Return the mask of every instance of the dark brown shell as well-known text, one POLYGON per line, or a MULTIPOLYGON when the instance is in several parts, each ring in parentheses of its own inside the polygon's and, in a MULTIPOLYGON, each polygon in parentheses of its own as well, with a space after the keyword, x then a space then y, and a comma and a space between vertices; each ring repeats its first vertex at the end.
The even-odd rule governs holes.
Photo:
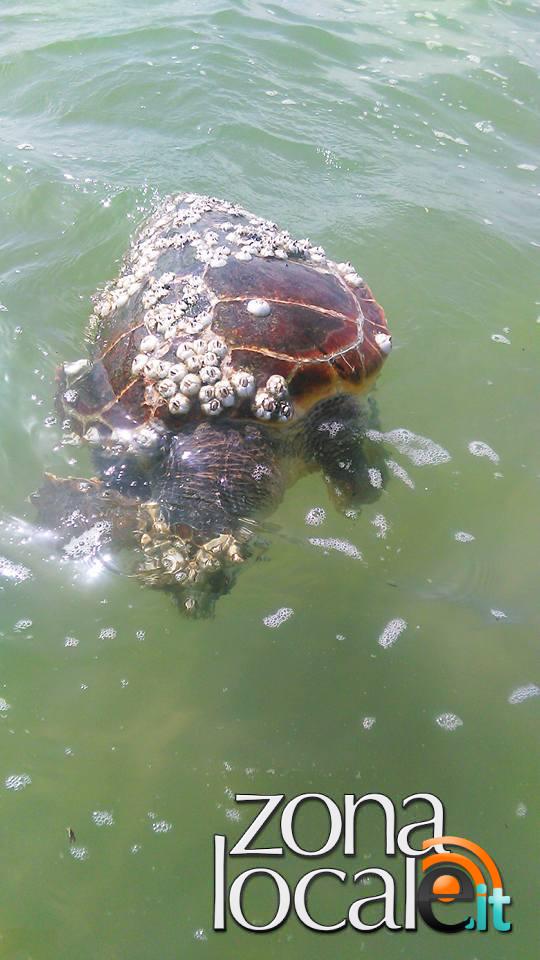
MULTIPOLYGON (((161 314, 173 311, 193 285, 199 285, 197 296, 182 315, 182 323, 196 324, 201 316, 211 315, 210 333, 223 339, 229 351, 224 367, 226 375, 239 368, 253 374, 259 388, 274 374, 283 375, 296 410, 306 410, 319 398, 340 389, 362 390, 380 369, 388 351, 389 337, 384 313, 351 265, 337 265, 306 241, 293 241, 287 233, 234 205, 208 198, 183 195, 165 201, 133 242, 119 279, 98 297, 89 330, 95 367, 71 385, 63 377, 60 390, 82 433, 90 424, 101 422, 108 427, 129 427, 157 416, 178 429, 184 419, 170 416, 165 402, 150 398, 143 374, 133 375, 132 365, 157 309, 161 314), (266 301, 270 309, 268 316, 256 316, 247 309, 253 299, 266 301)), ((156 356, 172 361, 179 343, 198 335, 175 331, 163 338, 156 356)), ((248 401, 239 401, 227 415, 253 415, 248 401)), ((189 416, 201 416, 198 406, 189 416)))

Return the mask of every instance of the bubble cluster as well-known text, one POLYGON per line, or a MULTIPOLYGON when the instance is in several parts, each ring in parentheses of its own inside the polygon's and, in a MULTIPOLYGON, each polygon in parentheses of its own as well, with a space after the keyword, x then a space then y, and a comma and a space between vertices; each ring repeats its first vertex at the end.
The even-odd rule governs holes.
POLYGON ((463 721, 455 714, 450 712, 446 712, 439 715, 435 718, 435 721, 439 727, 447 731, 451 732, 463 725, 463 721))
POLYGON ((305 522, 307 525, 316 526, 323 524, 326 519, 326 511, 321 507, 314 507, 309 510, 305 517, 305 522))
POLYGON ((389 523, 383 514, 377 514, 371 521, 372 525, 374 526, 377 531, 377 537, 380 539, 385 539, 390 527, 389 523))
POLYGON ((32 577, 32 573, 30 569, 21 564, 15 563, 3 556, 0 556, 0 577, 12 581, 17 584, 26 581, 32 577))
POLYGON ((466 543, 471 542, 475 540, 475 536, 470 533, 463 531, 457 531, 454 535, 454 539, 458 542, 466 543))
POLYGON ((32 627, 33 623, 32 619, 26 618, 22 618, 15 623, 13 628, 15 632, 22 632, 32 627))
POLYGON ((104 810, 92 811, 92 819, 95 825, 99 827, 105 826, 109 827, 114 825, 114 819, 112 813, 108 811, 104 810))
POLYGON ((474 456, 487 458, 494 463, 500 463, 500 457, 489 445, 482 441, 471 441, 468 445, 469 452, 474 456))
POLYGON ((540 688, 534 683, 531 683, 524 685, 517 688, 509 695, 508 700, 509 704, 518 704, 540 695, 540 688))
POLYGON ((111 639, 115 639, 117 636, 117 630, 113 627, 106 627, 101 629, 99 635, 99 639, 104 639, 106 640, 111 639))
POLYGON ((64 640, 64 646, 68 648, 72 648, 78 646, 80 641, 76 638, 71 636, 66 636, 64 640))
POLYGON ((294 612, 292 608, 286 607, 280 608, 274 613, 263 618, 264 625, 272 629, 278 628, 292 616, 294 612))
POLYGON ((25 788, 32 783, 31 777, 27 774, 10 774, 4 781, 4 785, 7 790, 19 791, 25 788))
POLYGON ((9 710, 11 706, 4 698, 0 697, 0 713, 4 713, 8 711, 9 710))
POLYGON ((379 645, 383 648, 388 648, 393 645, 408 626, 407 621, 402 618, 395 618, 388 622, 381 633, 378 639, 379 645))
POLYGON ((83 861, 87 860, 89 855, 87 847, 81 846, 70 846, 70 854, 75 860, 79 861, 83 861))
POLYGON ((493 607, 490 611, 491 615, 497 620, 502 620, 507 619, 507 615, 504 611, 494 608, 493 607))
POLYGON ((393 475, 411 489, 415 489, 415 483, 404 468, 393 459, 388 459, 384 461, 393 475))
POLYGON ((368 436, 372 439, 386 442, 395 446, 399 453, 405 456, 417 467, 445 464, 451 460, 451 455, 446 449, 431 439, 414 433, 406 428, 398 428, 384 433, 372 430, 368 431, 368 436))
POLYGON ((376 718, 372 716, 365 716, 362 720, 363 729, 367 730, 371 730, 374 726, 376 722, 376 718))
POLYGON ((152 823, 152 829, 154 833, 158 834, 169 833, 172 829, 172 825, 170 822, 163 820, 157 820, 152 823))
POLYGON ((312 545, 321 548, 326 551, 332 550, 343 554, 352 559, 359 560, 363 559, 362 554, 355 545, 346 540, 335 538, 325 538, 313 537, 307 540, 312 545))

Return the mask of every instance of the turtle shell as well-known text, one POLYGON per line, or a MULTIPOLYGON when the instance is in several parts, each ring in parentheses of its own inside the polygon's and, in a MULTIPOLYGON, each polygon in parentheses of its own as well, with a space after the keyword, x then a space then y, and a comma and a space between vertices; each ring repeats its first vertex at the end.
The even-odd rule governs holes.
POLYGON ((384 313, 350 263, 336 264, 307 240, 294 240, 289 233, 231 203, 197 195, 183 194, 164 201, 133 241, 119 277, 97 297, 89 326, 92 358, 90 366, 65 365, 59 393, 81 432, 100 425, 116 430, 129 429, 153 420, 177 429, 185 419, 223 414, 285 422, 334 390, 363 390, 379 371, 391 345, 384 313))

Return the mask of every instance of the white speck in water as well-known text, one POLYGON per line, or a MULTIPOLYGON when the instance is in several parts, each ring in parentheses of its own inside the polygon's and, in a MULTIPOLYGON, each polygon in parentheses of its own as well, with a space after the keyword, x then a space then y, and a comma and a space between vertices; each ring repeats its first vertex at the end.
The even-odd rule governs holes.
POLYGON ((145 631, 141 629, 140 629, 136 631, 136 639, 139 641, 143 641, 145 638, 145 631))
POLYGON ((130 848, 130 853, 135 855, 136 854, 140 852, 142 848, 142 844, 133 844, 130 848))
POLYGON ((516 167, 521 170, 532 172, 534 172, 538 169, 537 165, 531 164, 524 163, 516 165, 518 166, 516 167))
POLYGON ((505 336, 501 334, 494 334, 490 337, 493 342, 505 344, 510 345, 511 341, 505 336))
POLYGON ((234 808, 230 808, 225 811, 225 815, 227 819, 233 822, 239 822, 241 818, 239 811, 234 808))
POLYGON ((475 128, 479 130, 480 132, 485 133, 489 133, 493 132, 495 128, 491 122, 487 120, 482 120, 475 123, 475 128))
POLYGON ((21 632, 28 629, 33 625, 33 620, 24 618, 16 622, 13 629, 17 632, 21 632))
POLYGON ((152 829, 154 833, 158 834, 167 833, 172 830, 172 823, 162 820, 152 822, 152 829))
POLYGON ((507 615, 504 611, 497 609, 492 608, 490 611, 491 615, 497 620, 502 620, 507 619, 507 615))
POLYGON ((524 685, 517 688, 509 695, 508 700, 509 704, 518 704, 540 695, 540 688, 534 683, 531 683, 524 685))
POLYGON ((0 697, 0 713, 2 713, 7 712, 10 708, 11 705, 7 702, 4 698, 0 697))
POLYGON ((376 718, 372 716, 367 716, 362 719, 362 725, 365 730, 371 730, 376 722, 376 718))
POLYGON ((117 635, 116 629, 112 627, 106 627, 101 630, 99 635, 99 639, 115 639, 117 635))
POLYGON ((471 441, 468 445, 468 450, 473 456, 480 457, 484 457, 495 463, 500 463, 500 457, 489 445, 482 441, 471 441))
POLYGON ((71 846, 70 849, 70 853, 73 858, 78 861, 85 861, 88 857, 88 849, 83 846, 71 846))
POLYGON ((288 620, 290 619, 294 612, 292 608, 283 607, 280 608, 274 613, 263 618, 264 625, 272 629, 275 629, 279 627, 288 620))
POLYGON ((524 817, 527 815, 528 811, 526 804, 522 802, 519 802, 516 807, 516 816, 520 817, 524 817))
POLYGON ((463 721, 455 714, 450 712, 446 712, 436 716, 436 722, 439 727, 450 732, 454 731, 463 725, 463 721))
POLYGON ((200 942, 204 942, 208 940, 207 934, 203 928, 199 928, 194 931, 194 939, 200 942))
POLYGON ((76 638, 71 636, 66 636, 64 640, 64 646, 67 647, 74 647, 78 646, 79 642, 80 641, 76 638))
POLYGON ((110 827, 114 825, 114 819, 112 813, 108 811, 105 810, 101 811, 93 811, 92 815, 92 819, 95 825, 99 827, 104 826, 110 827))
POLYGON ((357 560, 362 560, 362 555, 356 546, 348 541, 335 538, 322 538, 314 537, 307 540, 313 546, 319 547, 326 551, 333 550, 342 553, 351 558, 357 560))
POLYGON ((385 539, 387 535, 389 528, 389 524, 387 520, 383 514, 377 514, 371 521, 372 525, 374 526, 377 531, 377 537, 380 539, 385 539))
POLYGON ((321 507, 314 507, 309 510, 305 517, 306 524, 314 526, 318 526, 322 524, 326 519, 326 511, 321 507))
POLYGON ((470 533, 463 531, 459 531, 454 534, 454 538, 457 542, 466 543, 471 542, 475 540, 475 536, 470 533))
POLYGON ((129 684, 129 682, 127 679, 123 678, 122 678, 120 682, 120 684, 122 688, 126 688, 129 684))
POLYGON ((12 774, 7 777, 4 782, 5 788, 9 790, 18 791, 22 790, 32 783, 31 777, 27 774, 12 774))
POLYGON ((33 145, 30 143, 24 142, 17 145, 17 149, 23 151, 31 151, 35 149, 33 145))
POLYGON ((402 618, 395 618, 388 622, 381 633, 378 639, 379 645, 384 648, 388 648, 394 644, 401 634, 407 627, 407 621, 402 618))

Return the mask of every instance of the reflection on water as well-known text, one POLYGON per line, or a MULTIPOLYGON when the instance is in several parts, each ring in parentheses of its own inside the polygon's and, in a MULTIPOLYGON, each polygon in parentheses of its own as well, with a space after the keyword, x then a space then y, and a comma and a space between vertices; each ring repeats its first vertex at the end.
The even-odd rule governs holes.
MULTIPOLYGON (((449 831, 476 840, 496 858, 513 899, 511 945, 489 932, 468 948, 478 958, 533 955, 537 933, 528 880, 536 863, 538 768, 531 745, 538 718, 537 502, 540 467, 537 438, 538 303, 534 206, 538 191, 536 34, 537 4, 526 0, 425 3, 391 0, 378 4, 251 4, 134 2, 122 14, 97 0, 85 6, 36 1, 7 10, 0 43, 3 95, 1 142, 0 445, 0 699, 2 847, 10 878, 4 885, 3 950, 8 957, 224 956, 335 956, 336 939, 312 937, 290 922, 272 937, 255 938, 232 928, 220 939, 211 933, 211 835, 245 827, 234 793, 385 792, 396 801, 423 788, 443 798, 449 831), (259 533, 268 546, 218 604, 214 621, 181 618, 170 598, 114 571, 126 558, 99 565, 58 562, 59 543, 38 527, 28 498, 45 473, 89 477, 95 472, 86 450, 60 442, 62 428, 52 404, 57 363, 78 357, 92 292, 117 272, 130 235, 159 198, 181 188, 228 197, 357 265, 387 312, 396 347, 376 390, 380 421, 371 443, 385 455, 378 500, 340 513, 318 473, 299 478, 259 533)), ((414 955, 455 958, 452 940, 418 930, 414 955)), ((401 956, 407 943, 378 933, 368 941, 373 957, 401 956)), ((360 839, 362 861, 378 862, 377 827, 367 823, 360 839)), ((336 934, 339 956, 352 957, 369 946, 361 935, 336 934)), ((337 917, 342 906, 333 893, 324 908, 337 917)))

